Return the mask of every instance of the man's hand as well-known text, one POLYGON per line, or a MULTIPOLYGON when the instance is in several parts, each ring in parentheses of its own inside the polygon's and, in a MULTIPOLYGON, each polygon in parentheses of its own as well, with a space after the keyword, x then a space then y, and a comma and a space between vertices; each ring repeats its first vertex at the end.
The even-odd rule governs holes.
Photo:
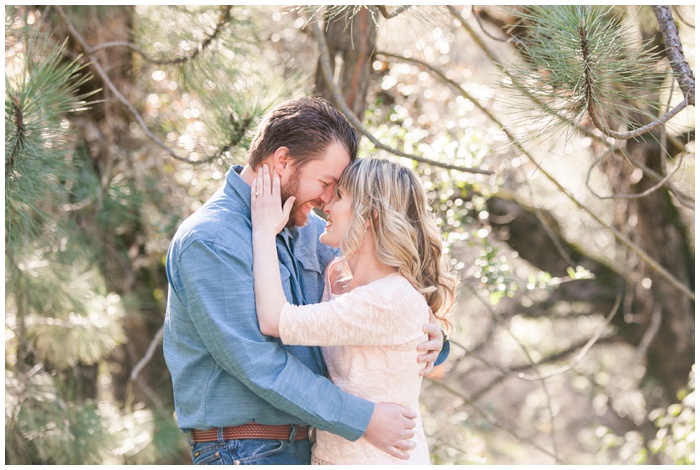
POLYGON ((419 375, 425 376, 431 372, 442 348, 444 339, 442 331, 437 322, 431 314, 431 323, 424 326, 423 331, 428 334, 428 340, 418 345, 419 354, 417 360, 420 363, 426 363, 426 366, 420 371, 419 375))
POLYGON ((417 445, 411 440, 414 435, 416 413, 408 408, 395 404, 385 404, 376 404, 372 415, 364 436, 367 440, 380 449, 399 459, 406 460, 409 458, 409 451, 417 445))

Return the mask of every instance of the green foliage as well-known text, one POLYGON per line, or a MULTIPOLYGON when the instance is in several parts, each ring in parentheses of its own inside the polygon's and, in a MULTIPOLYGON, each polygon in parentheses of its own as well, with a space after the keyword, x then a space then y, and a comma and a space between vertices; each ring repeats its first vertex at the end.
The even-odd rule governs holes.
POLYGON ((255 57, 265 53, 258 38, 265 33, 261 30, 257 10, 247 6, 233 6, 227 17, 227 7, 201 6, 171 7, 155 6, 137 6, 138 14, 134 34, 139 46, 155 63, 144 61, 138 64, 153 80, 143 86, 156 88, 149 98, 149 107, 158 118, 158 125, 171 132, 173 148, 182 148, 185 157, 198 162, 213 162, 225 170, 233 162, 242 162, 257 121, 267 110, 289 96, 299 94, 302 76, 287 77, 283 64, 274 64, 272 70, 262 67, 255 57), (155 30, 159 31, 158 38, 152 37, 155 30), (184 126, 182 120, 183 113, 187 119, 184 126), (210 39, 205 48, 200 45, 210 39), (184 104, 187 108, 178 110, 184 104))
POLYGON ((600 463, 641 464, 659 463, 666 465, 695 465, 695 377, 694 366, 688 381, 688 389, 679 394, 679 401, 665 408, 655 409, 647 415, 647 425, 651 428, 656 430, 656 435, 646 443, 643 433, 636 431, 631 431, 621 436, 607 426, 598 426, 592 434, 586 433, 592 441, 590 445, 595 448, 595 460, 600 463))
POLYGON ((655 437, 650 444, 650 450, 655 454, 662 456, 665 463, 677 465, 695 465, 695 376, 693 367, 688 383, 688 390, 680 394, 678 403, 673 404, 665 409, 654 410, 649 417, 659 429, 655 437))
MULTIPOLYGON (((317 58, 316 44, 305 26, 310 11, 323 15, 322 8, 304 9, 235 6, 217 33, 226 6, 146 6, 64 7, 76 27, 93 26, 89 42, 98 46, 113 28, 128 28, 133 50, 123 63, 100 62, 142 116, 151 132, 182 157, 211 164, 185 165, 164 153, 121 106, 110 100, 93 113, 79 113, 89 96, 81 91, 93 86, 73 52, 47 41, 28 41, 23 32, 54 28, 40 23, 56 12, 49 8, 25 7, 24 24, 11 6, 6 11, 6 464, 180 464, 188 449, 173 417, 167 371, 157 354, 138 384, 125 378, 145 344, 162 321, 165 293, 163 257, 176 226, 213 192, 231 162, 241 163, 257 120, 272 105, 287 97, 309 93, 317 58)), ((590 273, 573 265, 562 278, 532 269, 490 233, 487 199, 503 185, 542 198, 534 184, 530 165, 517 147, 507 145, 504 130, 475 108, 475 104, 415 64, 382 60, 378 55, 368 96, 378 96, 363 122, 385 144, 444 163, 495 169, 496 177, 477 176, 402 159, 420 173, 456 267, 463 275, 457 332, 444 381, 464 395, 453 399, 443 390, 422 395, 435 401, 423 415, 435 463, 480 464, 519 458, 550 462, 527 438, 545 442, 549 404, 557 412, 551 431, 563 457, 595 459, 597 463, 694 463, 694 410, 688 397, 645 418, 647 402, 631 378, 624 391, 634 391, 624 411, 659 432, 653 441, 636 430, 620 435, 600 426, 588 435, 577 425, 611 419, 613 428, 627 421, 603 410, 620 396, 620 347, 595 346, 573 372, 547 380, 552 396, 541 398, 512 375, 544 373, 567 363, 571 354, 597 331, 598 315, 587 302, 559 301, 556 307, 519 312, 518 297, 537 303, 565 282, 589 278, 590 273), (541 370, 524 369, 522 348, 543 364, 541 370), (480 300, 489 298, 496 305, 491 313, 508 321, 495 326, 480 300), (569 408, 586 407, 588 397, 596 406, 577 414, 569 408), (502 427, 518 430, 519 439, 498 431, 502 427), (580 436, 590 437, 588 449, 580 450, 580 436)), ((525 64, 512 84, 538 100, 546 118, 556 111, 571 119, 581 119, 591 103, 619 118, 640 95, 657 92, 658 75, 648 83, 623 69, 654 68, 638 57, 618 7, 550 7, 526 9, 525 64), (585 31, 589 55, 584 59, 580 31, 585 31)), ((376 49, 421 59, 440 70, 500 119, 507 116, 515 103, 502 107, 481 52, 450 17, 447 23, 412 6, 414 23, 377 18, 383 36, 376 49)), ((358 7, 330 7, 330 16, 351 18, 358 7)), ((557 157, 547 141, 536 157, 547 164, 557 157)), ((593 147, 588 143, 569 152, 584 160, 593 147)), ((383 153, 362 138, 363 153, 383 153)), ((99 61, 122 46, 101 48, 99 61)), ((571 177, 566 180, 573 192, 579 182, 571 177)), ((582 237, 596 237, 580 224, 582 237)), ((524 128, 539 124, 530 117, 524 128)), ((554 199, 541 206, 560 206, 554 199)))
POLYGON ((78 93, 78 89, 89 79, 89 75, 83 72, 84 64, 78 61, 63 63, 64 46, 53 48, 36 35, 18 43, 24 45, 25 52, 13 51, 14 55, 20 60, 23 68, 10 77, 6 72, 5 116, 5 221, 6 241, 16 247, 38 237, 46 236, 46 226, 58 225, 53 214, 62 210, 62 205, 73 202, 70 196, 70 184, 75 178, 75 168, 71 163, 72 156, 69 151, 69 138, 70 134, 65 115, 78 111, 86 106, 85 100, 93 93, 78 93))
MULTIPOLYGON (((72 151, 71 142, 73 135, 65 115, 84 109, 86 99, 91 93, 81 93, 77 91, 89 78, 79 61, 64 61, 65 44, 55 48, 45 41, 40 46, 37 36, 15 38, 15 63, 21 64, 21 70, 6 79, 6 318, 22 331, 20 342, 31 344, 34 360, 56 366, 60 369, 73 367, 79 362, 92 364, 124 339, 118 322, 118 298, 106 296, 99 273, 84 260, 90 258, 89 249, 82 247, 80 232, 70 214, 75 204, 91 196, 82 191, 94 185, 95 179, 72 151)), ((16 365, 24 362, 24 357, 19 357, 16 365)), ((27 351, 17 351, 20 356, 27 351)))
POLYGON ((90 402, 80 404, 64 401, 55 382, 55 378, 43 372, 22 376, 16 376, 6 371, 6 449, 9 453, 6 463, 19 464, 56 464, 60 465, 81 464, 99 464, 104 461, 106 449, 114 445, 114 436, 109 433, 105 420, 100 415, 96 403, 90 402))
POLYGON ((130 412, 120 411, 113 403, 90 401, 79 403, 64 400, 57 384, 57 377, 41 372, 26 376, 18 376, 6 371, 6 407, 5 446, 7 454, 6 463, 18 464, 91 465, 110 464, 126 464, 149 465, 176 460, 182 453, 184 438, 169 414, 141 408, 130 412))
POLYGON ((111 455, 105 463, 136 465, 152 465, 170 461, 177 461, 182 452, 186 439, 173 420, 171 414, 162 412, 157 409, 148 409, 142 406, 135 410, 125 413, 110 404, 104 403, 102 407, 102 413, 112 423, 109 430, 114 437, 115 446, 111 449, 111 455))
MULTIPOLYGON (((114 432, 115 428, 133 428, 128 414, 106 412, 104 403, 91 390, 98 388, 88 374, 101 368, 119 345, 126 341, 122 296, 108 289, 100 261, 102 244, 108 237, 128 232, 139 223, 139 209, 144 203, 141 192, 134 190, 134 180, 120 175, 105 186, 90 163, 89 156, 77 143, 77 136, 69 118, 87 107, 86 99, 96 91, 80 92, 90 77, 79 60, 65 60, 66 44, 54 45, 47 39, 39 39, 41 28, 34 28, 30 37, 20 20, 10 9, 9 45, 5 97, 6 179, 5 300, 6 338, 6 464, 102 464, 117 457, 120 464, 124 459, 115 450, 125 442, 114 432)), ((146 451, 150 459, 173 454, 173 447, 182 448, 178 439, 170 445, 146 451)), ((163 429, 171 433, 173 424, 165 424, 156 429, 151 424, 148 441, 163 429)))
MULTIPOLYGON (((526 33, 518 44, 524 61, 521 65, 511 64, 508 69, 513 81, 508 84, 527 96, 528 110, 532 108, 532 99, 539 102, 545 117, 555 113, 574 123, 578 124, 587 112, 613 119, 620 125, 638 125, 629 115, 632 110, 644 113, 644 104, 651 105, 658 96, 658 86, 665 76, 657 70, 658 52, 652 52, 651 42, 640 47, 636 38, 624 21, 622 10, 607 6, 584 5, 528 6, 522 12, 512 11, 524 21, 526 33)), ((566 122, 560 121, 554 127, 566 126, 566 122)))
POLYGON ((121 323, 123 315, 121 300, 117 294, 101 294, 105 288, 99 286, 100 274, 94 269, 82 268, 78 265, 65 265, 49 257, 21 259, 16 265, 8 264, 6 285, 8 292, 6 303, 6 315, 11 324, 22 323, 23 340, 30 344, 35 360, 60 370, 69 369, 81 364, 94 364, 106 357, 116 346, 126 340, 121 323))

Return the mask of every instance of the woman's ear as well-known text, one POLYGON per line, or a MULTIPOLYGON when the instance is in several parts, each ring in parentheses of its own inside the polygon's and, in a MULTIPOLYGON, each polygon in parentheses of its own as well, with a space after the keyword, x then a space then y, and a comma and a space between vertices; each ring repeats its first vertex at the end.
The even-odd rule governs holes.
POLYGON ((281 177, 288 168, 292 169, 291 168, 291 164, 293 163, 293 158, 290 153, 288 147, 280 147, 273 153, 273 168, 281 177))
MULTIPOLYGON (((376 226, 378 222, 378 210, 374 207, 371 211, 371 217, 374 224, 376 226)), ((371 225, 370 223, 370 219, 366 217, 365 222, 365 226, 368 230, 369 229, 371 225)))

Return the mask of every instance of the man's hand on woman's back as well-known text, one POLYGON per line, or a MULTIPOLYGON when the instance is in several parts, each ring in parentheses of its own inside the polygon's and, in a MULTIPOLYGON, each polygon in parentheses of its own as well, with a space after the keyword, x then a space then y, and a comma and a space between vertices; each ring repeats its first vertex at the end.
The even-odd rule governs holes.
POLYGON ((416 423, 417 414, 413 411, 401 405, 380 403, 375 405, 374 411, 364 435, 364 437, 377 447, 397 458, 404 460, 409 459, 409 452, 417 445, 412 440, 416 423))

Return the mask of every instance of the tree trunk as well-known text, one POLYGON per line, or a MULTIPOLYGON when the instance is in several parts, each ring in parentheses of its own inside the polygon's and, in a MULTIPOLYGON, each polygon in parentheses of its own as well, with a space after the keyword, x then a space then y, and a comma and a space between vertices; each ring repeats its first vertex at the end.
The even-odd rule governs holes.
MULTIPOLYGON (((375 7, 363 7, 350 20, 343 16, 331 18, 327 17, 325 23, 325 34, 337 87, 343 96, 347 105, 358 118, 362 120, 366 105, 367 95, 372 68, 372 59, 375 49, 377 34, 377 27, 375 22, 376 12, 375 7)), ((324 79, 319 60, 317 67, 315 86, 315 94, 333 102, 334 100, 330 87, 324 79)))
MULTIPOLYGON (((139 298, 135 294, 142 285, 151 285, 145 274, 131 265, 131 254, 139 253, 146 237, 142 232, 139 214, 134 214, 130 222, 120 226, 121 233, 114 233, 112 224, 99 221, 105 218, 104 201, 116 176, 127 180, 133 177, 134 166, 130 162, 129 150, 143 144, 135 140, 130 144, 130 124, 133 119, 129 111, 115 99, 112 93, 99 76, 93 72, 93 78, 83 86, 82 92, 100 89, 91 108, 70 118, 82 140, 78 146, 85 149, 100 183, 100 193, 95 204, 75 217, 103 256, 100 264, 108 292, 117 292, 124 299, 139 298)), ((91 47, 108 42, 132 42, 133 6, 82 7, 63 7, 69 20, 91 47)), ((145 313, 134 310, 127 313, 123 324, 128 343, 115 350, 110 360, 110 369, 113 376, 112 384, 117 400, 123 402, 127 400, 128 383, 131 369, 144 354, 155 331, 149 324, 145 313)), ((96 61, 104 68, 116 88, 134 104, 144 101, 133 95, 136 89, 131 49, 124 47, 106 47, 95 52, 96 61)), ((67 26, 56 17, 57 28, 54 33, 59 43, 66 37, 71 37, 67 26)), ((77 41, 71 39, 68 43, 69 55, 74 57, 85 52, 77 41)), ((134 397, 130 397, 135 403, 148 398, 136 388, 134 397)), ((96 382, 97 375, 80 375, 96 382)))

